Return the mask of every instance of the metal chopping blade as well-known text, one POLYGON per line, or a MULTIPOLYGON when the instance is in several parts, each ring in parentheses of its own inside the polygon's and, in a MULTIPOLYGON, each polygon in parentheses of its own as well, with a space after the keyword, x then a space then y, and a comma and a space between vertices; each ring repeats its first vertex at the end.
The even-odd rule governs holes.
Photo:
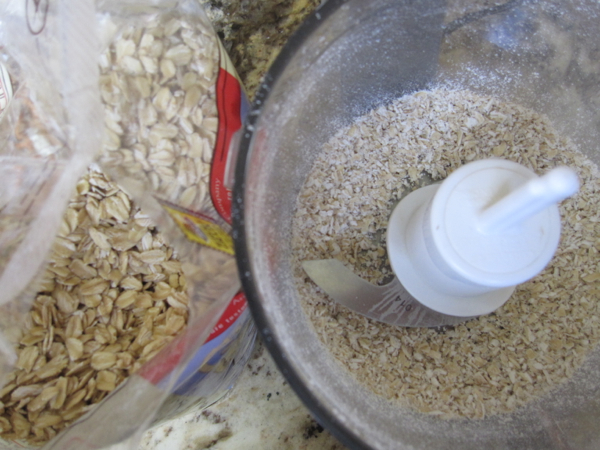
POLYGON ((337 302, 360 314, 375 320, 397 326, 410 327, 434 327, 458 324, 470 319, 472 317, 458 317, 439 313, 421 304, 405 289, 396 277, 388 284, 381 286, 373 285, 358 276, 341 262, 335 259, 324 259, 301 262, 304 270, 315 283, 337 302))

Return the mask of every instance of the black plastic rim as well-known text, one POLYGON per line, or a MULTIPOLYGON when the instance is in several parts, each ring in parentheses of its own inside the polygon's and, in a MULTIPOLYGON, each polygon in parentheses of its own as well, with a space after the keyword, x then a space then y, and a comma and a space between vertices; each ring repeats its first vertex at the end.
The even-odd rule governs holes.
POLYGON ((244 212, 245 208, 245 197, 244 199, 246 168, 255 126, 260 116, 261 109, 268 97, 271 90, 294 55, 307 39, 322 23, 323 19, 327 18, 349 0, 329 0, 309 16, 287 42, 265 76, 257 92, 252 106, 244 124, 236 167, 232 206, 233 234, 237 262, 243 289, 246 295, 251 312, 264 343, 285 378, 319 423, 325 427, 348 448, 368 450, 372 448, 337 419, 303 382, 290 363, 281 344, 271 334, 272 324, 263 307, 256 285, 250 262, 249 251, 247 243, 244 212))

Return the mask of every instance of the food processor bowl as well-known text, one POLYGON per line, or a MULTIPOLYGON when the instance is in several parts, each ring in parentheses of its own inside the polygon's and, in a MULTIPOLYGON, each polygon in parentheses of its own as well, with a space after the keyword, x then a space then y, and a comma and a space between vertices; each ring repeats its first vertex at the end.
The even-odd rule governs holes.
POLYGON ((292 221, 296 197, 322 145, 340 128, 350 124, 355 118, 402 95, 436 86, 465 89, 522 105, 547 115, 559 133, 570 138, 593 161, 600 164, 600 4, 595 1, 529 1, 511 0, 506 3, 428 0, 330 0, 316 10, 294 35, 273 64, 257 94, 241 137, 234 196, 234 234, 241 277, 258 329, 281 371, 321 424, 351 448, 380 449, 597 449, 600 445, 600 355, 596 348, 575 375, 551 394, 508 413, 476 420, 460 419, 448 420, 404 409, 362 387, 329 353, 304 313, 292 276, 291 249, 292 221))

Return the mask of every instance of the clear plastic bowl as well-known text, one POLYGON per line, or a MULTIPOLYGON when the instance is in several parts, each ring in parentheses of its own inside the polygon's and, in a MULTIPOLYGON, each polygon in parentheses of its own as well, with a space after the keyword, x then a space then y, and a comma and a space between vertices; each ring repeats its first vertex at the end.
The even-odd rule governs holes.
POLYGON ((441 83, 460 86, 475 92, 513 102, 546 114, 560 133, 571 138, 594 161, 600 164, 600 3, 592 1, 510 1, 500 6, 462 1, 330 0, 315 12, 293 36, 272 67, 258 93, 243 135, 234 202, 238 262, 251 308, 264 341, 290 383, 319 421, 351 448, 395 449, 597 449, 600 444, 600 388, 599 351, 593 352, 587 364, 555 394, 508 415, 499 415, 479 420, 444 420, 401 410, 357 383, 331 358, 303 312, 291 274, 291 223, 296 196, 322 144, 338 129, 365 112, 402 95, 441 83))

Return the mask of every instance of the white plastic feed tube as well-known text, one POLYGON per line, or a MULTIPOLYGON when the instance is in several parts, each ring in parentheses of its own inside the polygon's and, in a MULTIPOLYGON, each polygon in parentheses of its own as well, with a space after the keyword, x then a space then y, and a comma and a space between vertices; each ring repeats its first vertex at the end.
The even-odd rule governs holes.
POLYGON ((531 180, 487 208, 480 214, 478 226, 479 231, 485 234, 501 233, 519 224, 525 220, 550 206, 559 202, 575 194, 579 188, 579 181, 577 175, 572 169, 565 167, 558 167, 540 177, 531 180))

